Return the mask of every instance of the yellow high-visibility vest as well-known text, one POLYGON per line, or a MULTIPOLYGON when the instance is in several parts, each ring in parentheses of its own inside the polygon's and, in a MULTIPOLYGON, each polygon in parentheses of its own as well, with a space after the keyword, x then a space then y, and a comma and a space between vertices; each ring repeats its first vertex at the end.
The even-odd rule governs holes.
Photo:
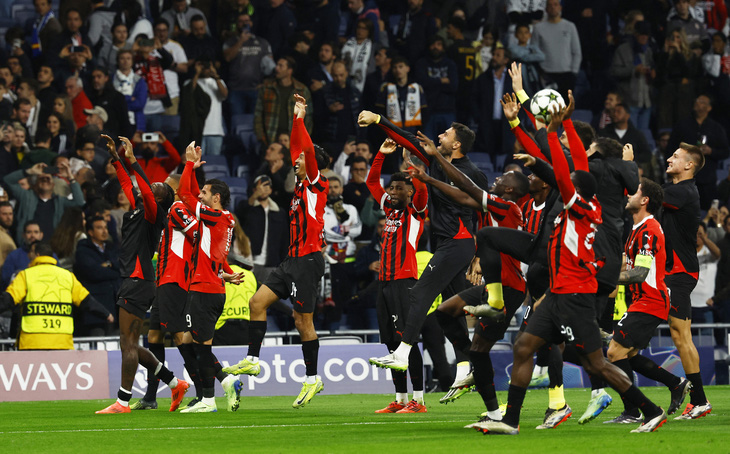
MULTIPOLYGON (((427 265, 433 256, 433 254, 427 251, 417 251, 416 255, 419 279, 427 265)), ((442 296, 443 295, 439 294, 434 301, 432 305, 429 309, 428 314, 429 314, 436 310, 442 301, 442 296)))
POLYGON ((236 265, 231 265, 231 269, 237 273, 241 272, 244 273, 243 282, 238 285, 227 283, 225 285, 226 295, 226 299, 223 311, 216 324, 215 329, 220 329, 228 319, 233 319, 250 320, 249 300, 255 293, 257 289, 256 279, 253 272, 244 269, 236 265))
POLYGON ((613 320, 617 321, 621 319, 627 310, 626 297, 626 287, 623 285, 619 285, 617 288, 617 293, 615 297, 615 303, 614 307, 613 320))

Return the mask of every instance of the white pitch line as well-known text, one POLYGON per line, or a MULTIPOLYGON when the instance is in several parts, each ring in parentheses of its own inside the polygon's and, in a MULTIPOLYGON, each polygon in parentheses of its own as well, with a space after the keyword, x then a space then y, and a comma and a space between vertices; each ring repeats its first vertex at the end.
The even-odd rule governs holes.
POLYGON ((22 431, 0 431, 0 435, 23 434, 73 433, 100 432, 136 431, 161 430, 183 430, 206 429, 260 429, 302 427, 348 426, 368 425, 417 424, 446 423, 458 423, 469 422, 465 420, 432 420, 428 421, 396 421, 344 423, 301 424, 263 425, 216 426, 195 426, 173 427, 137 428, 110 428, 88 429, 70 429, 54 430, 22 431))

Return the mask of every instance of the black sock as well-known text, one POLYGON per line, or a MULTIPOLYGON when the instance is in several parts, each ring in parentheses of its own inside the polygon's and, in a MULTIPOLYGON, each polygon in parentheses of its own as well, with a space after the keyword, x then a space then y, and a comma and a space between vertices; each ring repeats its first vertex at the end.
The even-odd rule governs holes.
POLYGON ((249 346, 248 355, 251 356, 259 357, 260 353, 261 345, 265 336, 267 328, 267 321, 251 321, 249 325, 249 346))
POLYGON ((193 344, 182 344, 177 347, 184 361, 184 366, 194 385, 196 394, 196 397, 202 397, 202 381, 200 376, 198 363, 196 354, 193 347, 193 344))
POLYGON ((208 398, 215 397, 215 390, 214 386, 215 380, 214 358, 211 345, 199 344, 195 343, 193 346, 195 350, 199 366, 202 384, 203 397, 208 398))
POLYGON ((424 387, 423 370, 424 372, 423 360, 420 349, 419 349, 417 344, 414 344, 410 350, 408 372, 410 375, 412 386, 414 391, 423 391, 424 387))
POLYGON ((213 364, 215 376, 218 381, 221 382, 230 374, 228 374, 222 371, 222 366, 216 356, 211 352, 211 354, 213 358, 214 364, 213 364))
POLYGON ((317 375, 318 361, 319 339, 314 340, 302 342, 302 348, 303 356, 306 368, 306 376, 313 376, 317 375))
POLYGON ((563 386, 564 382, 563 375, 563 358, 560 349, 557 345, 553 344, 549 348, 548 361, 547 368, 548 366, 549 383, 549 387, 552 388, 563 386))
MULTIPOLYGON (((613 364, 622 370, 628 377, 632 385, 634 385, 634 374, 630 362, 628 358, 625 358, 614 362, 613 364)), ((621 395, 622 400, 624 405, 624 412, 629 415, 638 417, 640 414, 639 409, 626 399, 624 395, 621 395)))
MULTIPOLYGON (((154 375, 154 371, 147 370, 147 378, 148 386, 143 400, 150 402, 155 401, 160 380, 154 375)), ((163 343, 150 343, 148 348, 153 355, 164 365, 165 359, 165 348, 163 343)))
MULTIPOLYGON (((155 374, 157 377, 165 383, 169 385, 173 378, 175 378, 174 373, 164 366, 164 364, 160 363, 161 364, 161 368, 157 374, 155 374)), ((154 373, 154 371, 151 372, 154 373)))
POLYGON ((591 382, 591 389, 594 390, 606 388, 608 386, 606 382, 601 377, 592 375, 589 374, 589 378, 591 382))
POLYGON ((473 368, 473 372, 476 388, 482 399, 488 411, 493 411, 499 408, 494 385, 494 374, 493 367, 489 353, 470 351, 470 358, 473 368))
POLYGON ((690 390, 690 403, 695 406, 699 405, 703 405, 707 403, 707 399, 704 390, 701 374, 699 372, 692 374, 686 374, 686 378, 692 383, 692 387, 690 390))
POLYGON ((118 391, 118 399, 124 401, 124 402, 128 402, 131 400, 132 394, 133 393, 124 391, 120 388, 118 391))
POLYGON ((435 312, 437 320, 444 333, 445 337, 450 341, 454 349, 457 363, 465 361, 468 361, 471 342, 464 317, 460 317, 456 318, 437 309, 435 312))
POLYGON ((549 362, 551 350, 553 344, 546 343, 540 348, 538 350, 536 354, 536 360, 535 365, 541 367, 545 367, 549 366, 549 362))
POLYGON ((526 393, 526 388, 519 387, 510 384, 508 394, 508 401, 506 413, 502 421, 512 427, 519 427, 520 414, 526 393))
POLYGON ((664 369, 647 357, 638 354, 633 357, 630 360, 631 367, 638 373, 648 378, 662 383, 671 390, 680 384, 681 379, 664 369))
POLYGON ((645 417, 645 422, 661 413, 661 410, 638 389, 634 384, 629 389, 623 393, 620 394, 622 398, 641 410, 645 417))

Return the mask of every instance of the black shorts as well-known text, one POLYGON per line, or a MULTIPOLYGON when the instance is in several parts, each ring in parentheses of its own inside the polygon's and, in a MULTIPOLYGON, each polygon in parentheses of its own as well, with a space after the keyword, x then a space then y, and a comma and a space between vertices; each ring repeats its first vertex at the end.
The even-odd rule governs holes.
POLYGON ((269 288, 281 299, 291 298, 294 310, 299 313, 314 313, 317 296, 317 289, 324 272, 324 259, 321 252, 315 252, 302 257, 287 257, 269 276, 263 284, 269 288))
POLYGON ((186 319, 188 296, 188 292, 175 283, 168 283, 161 286, 157 287, 157 294, 150 311, 150 329, 161 330, 172 333, 185 332, 188 328, 186 319))
POLYGON ((555 294, 548 292, 544 300, 530 316, 530 320, 526 328, 525 332, 541 338, 549 343, 558 344, 565 342, 574 345, 580 353, 588 354, 602 347, 602 340, 595 313, 595 296, 591 294, 580 293, 564 294, 555 294))
POLYGON ((670 304, 669 316, 682 320, 691 320, 691 294, 697 284, 697 279, 686 273, 678 273, 665 276, 665 282, 669 290, 670 304))
POLYGON ((385 344, 401 341, 407 318, 410 305, 409 302, 409 292, 416 283, 417 279, 397 279, 399 280, 381 281, 378 282, 378 291, 376 299, 376 311, 380 335, 381 343, 385 344))
POLYGON ((225 294, 205 293, 189 291, 189 307, 190 325, 189 329, 194 340, 199 343, 203 343, 210 340, 214 337, 216 322, 222 313, 225 303, 225 294))
POLYGON ((118 294, 117 305, 138 318, 144 319, 153 302, 155 293, 155 282, 136 278, 124 278, 118 294))
POLYGON ((649 344, 651 339, 655 333, 657 327, 663 320, 653 315, 641 312, 631 312, 627 311, 616 325, 613 337, 614 341, 627 348, 635 348, 639 350, 646 348, 649 344))
MULTIPOLYGON (((475 326, 475 333, 486 340, 496 342, 502 339, 516 311, 522 304, 526 294, 509 287, 503 287, 503 295, 506 312, 506 316, 503 320, 499 321, 489 317, 480 317, 475 326)), ((477 285, 458 294, 468 305, 486 304, 487 300, 487 293, 485 287, 481 285, 477 285)))
POLYGON ((519 332, 524 332, 528 326, 528 322, 533 314, 534 308, 535 303, 539 297, 534 297, 531 292, 529 303, 524 312, 522 321, 520 324, 519 332))

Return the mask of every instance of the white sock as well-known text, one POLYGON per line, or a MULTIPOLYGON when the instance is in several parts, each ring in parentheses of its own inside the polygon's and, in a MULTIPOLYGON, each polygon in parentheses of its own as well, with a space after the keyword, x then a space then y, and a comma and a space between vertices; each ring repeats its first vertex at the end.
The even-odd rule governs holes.
POLYGON ((178 379, 175 377, 173 377, 173 378, 168 385, 170 389, 174 389, 178 384, 178 379))
POLYGON ((129 407, 129 403, 128 401, 124 401, 118 398, 117 401, 118 403, 124 407, 129 407))
POLYGON ((314 384, 316 381, 316 375, 314 376, 306 376, 305 383, 308 384, 314 384))
POLYGON ((413 393, 413 400, 414 400, 420 404, 423 405, 424 403, 424 391, 422 390, 418 391, 414 390, 413 393))
POLYGON ((489 411, 487 413, 488 417, 493 420, 500 421, 502 420, 502 414, 500 410, 498 408, 497 410, 489 411))
POLYGON ((210 406, 216 406, 215 399, 214 397, 203 397, 202 400, 203 403, 210 406))
POLYGON ((160 371, 163 365, 162 362, 158 362, 158 364, 155 369, 154 373, 155 377, 160 371))
POLYGON ((402 404, 404 404, 408 402, 408 394, 407 392, 405 393, 396 393, 396 402, 398 402, 402 404))
POLYGON ((259 361, 259 357, 255 356, 250 356, 250 355, 245 358, 250 362, 254 363, 258 363, 259 361))
POLYGON ((467 361, 462 361, 464 362, 457 363, 457 369, 455 378, 454 382, 457 382, 464 379, 468 374, 470 370, 470 363, 467 361))
POLYGON ((394 355, 400 359, 402 359, 407 362, 412 346, 407 344, 403 342, 402 341, 394 352, 394 355))
POLYGON ((543 375, 547 373, 547 366, 538 366, 536 365, 533 372, 533 375, 543 375))
POLYGON ((601 389, 596 389, 592 390, 591 395, 591 399, 595 398, 603 392, 604 392, 604 388, 599 388, 601 389))

